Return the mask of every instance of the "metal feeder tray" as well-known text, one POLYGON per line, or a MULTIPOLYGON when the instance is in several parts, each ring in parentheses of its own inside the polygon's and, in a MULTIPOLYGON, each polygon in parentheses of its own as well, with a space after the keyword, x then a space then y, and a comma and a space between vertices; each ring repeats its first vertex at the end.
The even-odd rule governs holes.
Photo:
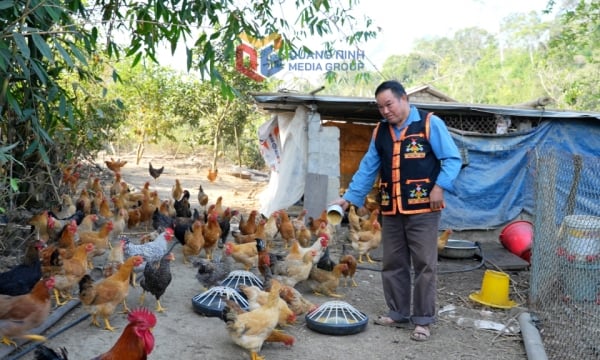
POLYGON ((462 259, 466 259, 474 257, 478 248, 477 244, 474 242, 466 240, 455 240, 449 239, 446 245, 439 253, 440 256, 447 258, 462 259))
POLYGON ((234 288, 226 286, 214 286, 206 291, 197 295, 192 298, 192 304, 194 309, 197 313, 211 317, 220 317, 225 304, 223 297, 226 297, 233 300, 245 310, 248 310, 249 304, 247 300, 234 288))
POLYGON ((220 285, 230 287, 236 289, 241 285, 252 286, 256 286, 263 291, 263 282, 253 273, 249 271, 239 270, 235 270, 230 272, 228 276, 220 282, 220 285))
POLYGON ((344 335, 355 334, 364 331, 368 323, 368 316, 356 309, 348 303, 341 301, 330 301, 324 303, 312 312, 306 315, 306 324, 309 329, 322 333, 332 335, 344 335))

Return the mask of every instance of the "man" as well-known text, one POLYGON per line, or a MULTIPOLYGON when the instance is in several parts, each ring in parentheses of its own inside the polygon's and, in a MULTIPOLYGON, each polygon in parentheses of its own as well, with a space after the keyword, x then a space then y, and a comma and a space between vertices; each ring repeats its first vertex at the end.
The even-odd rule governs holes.
POLYGON ((378 187, 382 220, 382 281, 385 300, 389 309, 388 313, 376 319, 374 323, 385 326, 404 327, 412 322, 415 326, 410 338, 416 341, 427 341, 430 336, 430 325, 434 323, 436 311, 437 253, 437 240, 441 211, 444 207, 444 191, 453 191, 453 183, 461 168, 460 154, 444 123, 439 117, 419 110, 410 104, 404 88, 398 81, 385 81, 376 88, 375 95, 378 108, 383 118, 374 131, 369 147, 352 179, 348 189, 342 197, 332 202, 341 206, 345 211, 351 203, 361 208, 367 194, 371 191, 376 177, 380 175, 378 187), (414 289, 411 297, 411 263, 414 271, 414 289))

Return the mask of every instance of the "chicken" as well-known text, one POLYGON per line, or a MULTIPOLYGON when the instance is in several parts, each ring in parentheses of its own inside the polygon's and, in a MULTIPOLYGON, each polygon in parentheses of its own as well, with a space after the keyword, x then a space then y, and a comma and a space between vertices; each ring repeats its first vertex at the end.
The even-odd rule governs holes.
POLYGON ((108 277, 115 273, 120 268, 124 261, 124 250, 125 240, 121 239, 110 251, 108 255, 105 263, 103 269, 103 273, 104 277, 108 277))
POLYGON ((278 233, 278 228, 277 223, 278 217, 278 213, 279 212, 275 211, 267 218, 265 226, 265 236, 264 240, 266 241, 268 245, 272 243, 278 233))
POLYGON ((62 266, 53 274, 55 279, 54 290, 53 288, 56 304, 59 306, 63 305, 67 302, 72 299, 72 289, 83 277, 87 273, 88 265, 88 256, 94 249, 94 245, 90 243, 83 243, 77 246, 71 258, 62 260, 62 266), (64 301, 60 301, 61 297, 64 301))
POLYGON ((283 260, 283 258, 279 259, 278 260, 277 255, 270 253, 267 243, 261 238, 256 238, 255 241, 258 254, 257 265, 259 271, 264 278, 268 277, 267 276, 266 271, 270 268, 271 264, 279 260, 283 260), (273 258, 273 261, 270 259, 273 258))
POLYGON ((372 229, 374 225, 375 221, 378 221, 379 211, 378 209, 374 209, 370 214, 368 218, 369 219, 362 219, 361 217, 360 223, 361 231, 367 231, 372 229))
POLYGON ((219 258, 211 261, 203 258, 199 258, 193 262, 193 266, 198 268, 196 279, 207 289, 217 285, 231 272, 233 265, 233 259, 230 257, 226 257, 222 262, 220 256, 219 258))
MULTIPOLYGON (((317 305, 316 305, 302 296, 302 295, 298 290, 293 287, 281 284, 280 297, 287 303, 289 308, 298 316, 305 313, 309 313, 317 309, 317 305)), ((270 268, 266 267, 264 271, 265 272, 264 291, 270 291, 273 278, 273 275, 270 268)))
POLYGON ((321 223, 325 222, 325 223, 329 222, 327 220, 327 210, 323 210, 318 218, 309 217, 308 224, 309 229, 315 234, 320 227, 321 223))
POLYGON ((84 216, 80 224, 78 225, 77 230, 77 234, 84 232, 94 231, 95 225, 98 220, 98 216, 95 214, 89 214, 84 216))
POLYGON ((106 160, 105 163, 108 169, 109 169, 115 173, 119 173, 121 172, 121 168, 127 164, 127 161, 121 161, 120 159, 114 160, 111 156, 110 161, 106 160))
POLYGON ((316 254, 314 259, 314 263, 317 263, 319 261, 328 245, 329 240, 327 236, 323 235, 315 240, 311 246, 307 248, 304 248, 299 245, 298 241, 293 241, 288 253, 286 256, 286 259, 292 259, 301 260, 306 253, 311 250, 315 250, 316 254))
POLYGON ((449 238, 453 231, 450 229, 445 229, 438 237, 437 242, 437 246, 438 252, 442 251, 445 247, 447 243, 449 238))
POLYGON ((151 163, 150 161, 149 164, 149 173, 151 177, 155 179, 155 183, 162 174, 164 170, 164 166, 163 166, 159 168, 154 168, 151 163))
POLYGON ((308 279, 313 263, 313 259, 317 254, 317 250, 309 250, 303 255, 302 260, 290 259, 279 261, 272 265, 273 278, 279 281, 284 285, 293 286, 302 281, 308 279))
POLYGON ((55 217, 59 219, 62 219, 67 218, 73 215, 76 211, 76 206, 72 199, 70 195, 66 194, 62 194, 61 197, 61 203, 59 207, 55 213, 55 217))
POLYGON ((354 279, 357 267, 357 261, 355 257, 351 254, 346 254, 346 244, 342 244, 342 255, 339 260, 339 263, 344 263, 348 266, 348 270, 342 271, 342 275, 344 276, 344 286, 347 287, 347 281, 349 277, 351 281, 351 286, 356 287, 359 286, 354 279))
POLYGON ((113 224, 113 228, 110 234, 110 239, 113 240, 117 239, 123 233, 127 227, 127 211, 124 209, 118 209, 114 215, 112 219, 113 224))
POLYGON ((62 179, 63 183, 68 187, 70 193, 73 194, 75 193, 80 179, 81 174, 76 170, 81 166, 79 164, 75 166, 68 166, 63 169, 63 174, 62 179))
POLYGON ((239 346, 249 351, 251 360, 261 360, 264 358, 258 355, 265 341, 273 331, 277 325, 279 316, 279 308, 278 310, 280 283, 274 282, 265 305, 246 313, 238 314, 227 305, 223 308, 222 318, 226 323, 226 328, 231 339, 239 346))
MULTIPOLYGON (((92 360, 118 360, 122 359, 133 360, 146 360, 148 356, 154 349, 155 340, 151 330, 156 326, 156 316, 145 308, 140 308, 130 312, 127 317, 129 323, 127 325, 116 342, 110 350, 100 355, 93 358, 92 360)), ((43 345, 35 349, 34 360, 67 360, 68 351, 64 348, 59 349, 60 353, 43 345)))
POLYGON ((218 218, 218 222, 221 229, 221 235, 220 240, 219 247, 222 247, 225 242, 226 242, 231 229, 231 220, 233 216, 237 216, 240 212, 237 210, 231 210, 228 206, 223 212, 222 216, 218 218))
POLYGON ((203 224, 199 219, 194 221, 191 227, 185 232, 184 239, 184 243, 182 247, 183 259, 183 263, 186 264, 189 262, 188 259, 191 256, 199 256, 204 244, 203 228, 203 224))
POLYGON ((350 229, 354 229, 356 231, 360 231, 361 229, 361 219, 359 215, 357 214, 356 210, 356 206, 352 205, 351 205, 348 210, 348 225, 350 229))
POLYGON ((311 269, 308 281, 310 287, 313 291, 315 295, 324 295, 339 298, 343 297, 343 295, 337 294, 336 290, 339 285, 340 277, 342 276, 342 272, 348 270, 347 264, 342 263, 335 265, 332 271, 323 270, 315 266, 311 269))
POLYGON ((205 250, 206 258, 210 260, 212 256, 214 250, 217 246, 222 234, 222 230, 218 222, 217 214, 210 214, 207 221, 203 228, 204 244, 203 249, 205 250))
POLYGON ((150 262, 146 262, 143 274, 143 277, 140 281, 140 285, 143 290, 139 300, 141 305, 143 305, 145 292, 149 292, 156 298, 156 312, 163 312, 167 310, 161 306, 160 301, 161 296, 162 296, 171 282, 172 278, 170 267, 170 262, 176 259, 172 253, 168 253, 158 261, 150 262))
POLYGON ((302 247, 308 247, 310 244, 311 239, 312 241, 312 234, 310 230, 304 224, 300 224, 298 228, 296 228, 295 233, 295 237, 298 241, 302 247))
POLYGON ((238 263, 242 264, 247 272, 251 267, 257 266, 258 260, 258 252, 256 242, 246 243, 242 244, 238 244, 231 242, 226 242, 224 252, 226 256, 230 256, 238 263))
POLYGON ((133 208, 135 209, 128 210, 127 213, 127 225, 128 229, 131 229, 136 227, 140 225, 141 224, 142 214, 141 210, 138 208, 133 208))
POLYGON ((331 239, 335 239, 335 226, 327 222, 321 222, 317 230, 313 233, 316 238, 322 237, 326 237, 328 240, 331 239))
POLYGON ((81 208, 85 215, 91 214, 92 206, 92 199, 88 192, 85 188, 83 189, 82 189, 78 198, 76 201, 77 205, 78 203, 81 208))
POLYGON ((246 234, 244 235, 238 232, 232 232, 232 235, 236 243, 240 244, 244 243, 255 242, 256 237, 257 238, 265 238, 265 231, 264 233, 266 221, 263 219, 261 219, 254 233, 246 234))
POLYGON ((284 248, 288 248, 290 244, 295 238, 295 230, 294 225, 289 218, 288 213, 284 210, 278 211, 279 217, 278 227, 279 233, 284 242, 284 248))
POLYGON ((118 304, 122 302, 126 311, 128 311, 125 301, 130 289, 129 280, 134 267, 141 265, 144 259, 140 256, 136 255, 127 259, 116 273, 96 283, 92 280, 91 276, 87 274, 83 276, 79 283, 79 297, 86 310, 92 315, 92 324, 99 327, 100 325, 97 320, 98 315, 104 318, 105 329, 111 331, 116 330, 110 325, 109 318, 114 312, 118 304))
POLYGON ((68 351, 63 347, 57 351, 48 347, 44 345, 40 345, 35 348, 34 354, 34 360, 68 360, 68 351))
POLYGON ((191 217, 192 215, 190 200, 191 195, 189 191, 187 190, 183 190, 183 194, 179 200, 174 200, 174 207, 176 212, 176 216, 179 217, 191 217))
POLYGON ((359 253, 358 263, 363 263, 362 257, 366 255, 366 258, 369 263, 375 262, 371 259, 369 254, 371 250, 376 249, 380 245, 381 241, 381 227, 378 221, 374 220, 372 225, 372 229, 367 231, 357 231, 350 229, 349 234, 350 239, 351 237, 352 245, 353 249, 359 253))
POLYGON ((216 181, 218 174, 218 169, 216 168, 212 169, 209 169, 208 171, 207 178, 211 183, 215 181, 216 181))
POLYGON ((223 204, 223 197, 221 196, 217 197, 217 198, 213 208, 212 212, 216 213, 218 217, 222 217, 224 212, 226 208, 223 204))
POLYGON ((122 177, 120 173, 115 173, 115 177, 112 185, 110 186, 109 191, 109 195, 112 197, 116 196, 121 193, 121 192, 123 188, 121 182, 122 184, 122 177))
POLYGON ((106 219, 110 219, 114 217, 114 214, 111 208, 109 201, 105 196, 100 202, 99 205, 98 209, 98 213, 102 218, 106 219))
POLYGON ((49 215, 48 211, 44 211, 34 215, 27 221, 29 225, 33 226, 33 230, 36 232, 36 239, 46 242, 50 239, 50 234, 48 230, 48 219, 49 215))
POLYGON ((24 338, 37 341, 43 341, 47 340, 43 336, 27 334, 28 331, 37 327, 45 321, 49 314, 51 306, 50 293, 54 285, 54 279, 51 277, 47 279, 40 279, 29 293, 16 296, 0 295, 0 332, 1 342, 7 345, 17 345, 11 338, 24 338))
POLYGON ((322 269, 328 271, 332 271, 336 264, 331 258, 329 252, 329 247, 326 247, 324 250, 322 255, 320 259, 318 260, 316 264, 317 268, 322 269))
MULTIPOLYGON (((243 284, 238 287, 248 300, 248 308, 250 311, 258 308, 266 304, 270 293, 262 290, 256 286, 248 286, 243 284)), ((279 298, 278 303, 279 314, 278 319, 278 325, 282 327, 296 323, 296 316, 283 299, 279 298)))
POLYGON ((180 200, 183 195, 183 188, 179 179, 175 179, 175 183, 173 187, 172 188, 171 195, 174 201, 175 200, 180 200))
MULTIPOLYGON (((94 245, 94 251, 89 255, 96 256, 100 256, 104 254, 106 250, 112 247, 110 240, 110 235, 113 228, 113 223, 110 219, 109 221, 103 224, 98 231, 87 231, 79 233, 79 239, 80 243, 85 244, 89 243, 94 245)), ((90 268, 93 268, 92 264, 90 262, 90 268)))
POLYGON ((29 293, 42 276, 42 270, 39 250, 43 244, 38 241, 30 241, 27 247, 23 258, 20 264, 0 274, 0 294, 5 295, 14 296, 23 295, 29 293))
MULTIPOLYGON (((143 261, 147 261, 152 262, 160 260, 168 251, 168 244, 173 238, 173 228, 167 228, 152 241, 144 244, 134 244, 126 237, 122 238, 125 240, 124 251, 125 259, 138 255, 142 256, 143 261)), ((142 263, 137 265, 136 264, 135 273, 143 271, 145 264, 142 263)), ((134 272, 134 278, 132 282, 135 287, 136 284, 135 277, 136 277, 134 272)))
POLYGON ((199 185, 198 195, 197 196, 198 202, 202 211, 206 210, 209 199, 208 195, 204 192, 202 185, 199 185))
POLYGON ((238 229, 241 234, 244 235, 252 234, 256 232, 257 226, 257 219, 258 211, 256 210, 252 210, 249 215, 247 219, 244 219, 243 216, 240 216, 240 220, 238 229))

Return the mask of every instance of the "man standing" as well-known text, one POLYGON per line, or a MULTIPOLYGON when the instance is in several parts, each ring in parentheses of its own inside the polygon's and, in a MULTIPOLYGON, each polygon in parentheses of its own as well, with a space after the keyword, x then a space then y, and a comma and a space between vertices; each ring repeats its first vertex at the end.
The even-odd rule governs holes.
POLYGON ((376 88, 375 95, 378 108, 384 119, 375 128, 369 147, 345 194, 332 202, 346 210, 351 203, 359 207, 363 206, 365 198, 372 189, 376 176, 380 175, 378 190, 382 220, 382 281, 385 300, 390 311, 375 320, 375 324, 396 327, 404 327, 412 322, 415 326, 410 338, 416 341, 427 341, 430 336, 430 325, 435 322, 437 286, 437 240, 441 211, 444 207, 444 191, 453 190, 453 183, 461 168, 460 154, 443 121, 435 115, 421 111, 410 104, 404 87, 398 81, 385 81, 376 88), (411 295, 411 264, 414 271, 414 288, 411 295))

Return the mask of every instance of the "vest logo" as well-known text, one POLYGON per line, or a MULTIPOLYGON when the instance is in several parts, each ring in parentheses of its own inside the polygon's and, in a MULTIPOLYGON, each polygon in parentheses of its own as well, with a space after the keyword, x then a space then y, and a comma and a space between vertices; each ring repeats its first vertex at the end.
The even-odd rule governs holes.
POLYGON ((414 159, 423 158, 425 157, 425 153, 423 151, 424 149, 422 144, 418 142, 416 138, 412 138, 409 144, 406 145, 405 152, 406 150, 404 157, 408 159, 414 159))
POLYGON ((410 190, 410 197, 408 200, 408 204, 418 204, 425 203, 429 202, 428 191, 419 184, 417 184, 414 188, 410 190))
POLYGON ((283 64, 277 53, 281 47, 282 37, 278 34, 272 34, 262 39, 255 39, 245 34, 241 34, 242 43, 236 47, 236 69, 241 73, 257 82, 261 82, 267 78, 277 73, 283 69, 283 64))

